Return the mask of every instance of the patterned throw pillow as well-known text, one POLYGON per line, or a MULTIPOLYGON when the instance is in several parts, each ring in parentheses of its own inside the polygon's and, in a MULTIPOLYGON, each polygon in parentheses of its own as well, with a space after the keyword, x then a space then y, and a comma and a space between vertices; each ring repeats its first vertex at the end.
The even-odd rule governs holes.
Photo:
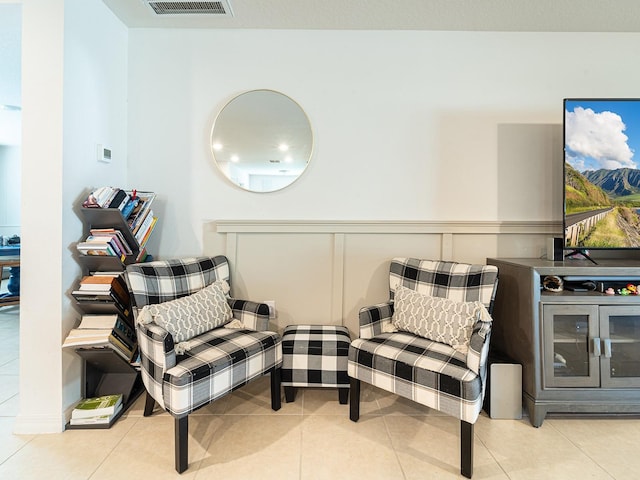
POLYGON ((428 296, 399 285, 395 293, 392 323, 399 330, 409 332, 428 339, 449 345, 460 352, 467 353, 474 325, 481 315, 483 305, 479 302, 458 302, 444 298, 428 296))
POLYGON ((138 316, 138 321, 143 324, 153 322, 165 329, 173 336, 174 343, 183 342, 210 330, 223 325, 232 319, 232 312, 227 300, 227 294, 230 288, 226 281, 217 281, 191 295, 174 300, 146 306, 142 308, 138 316))

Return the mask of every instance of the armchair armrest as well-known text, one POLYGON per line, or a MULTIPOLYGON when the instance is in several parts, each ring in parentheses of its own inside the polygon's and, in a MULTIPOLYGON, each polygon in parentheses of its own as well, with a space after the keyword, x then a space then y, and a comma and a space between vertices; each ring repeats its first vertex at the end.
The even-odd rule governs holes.
POLYGON ((467 367, 480 376, 484 386, 486 374, 486 366, 488 355, 492 325, 490 316, 487 321, 478 320, 474 326, 469 345, 467 356, 467 367))
POLYGON ((136 327, 138 343, 138 347, 140 350, 142 380, 147 390, 156 401, 160 404, 162 408, 165 408, 163 396, 163 378, 166 371, 176 365, 177 362, 173 338, 165 329, 154 323, 145 324, 137 323, 136 327))
POLYGON ((233 316, 237 320, 241 321, 246 328, 258 331, 266 331, 269 327, 269 308, 267 304, 245 300, 233 299, 229 299, 229 304, 232 310, 233 316))
POLYGON ((361 308, 359 312, 359 332, 360 338, 367 339, 371 338, 383 332, 383 324, 390 322, 393 314, 393 303, 388 302, 361 308))

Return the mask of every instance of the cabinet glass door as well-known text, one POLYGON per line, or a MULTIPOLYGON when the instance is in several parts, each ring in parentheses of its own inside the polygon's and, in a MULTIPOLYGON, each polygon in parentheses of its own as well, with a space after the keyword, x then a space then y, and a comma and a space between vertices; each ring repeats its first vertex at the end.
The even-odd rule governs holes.
POLYGON ((636 306, 611 306, 600 308, 601 321, 600 329, 603 344, 601 360, 602 387, 640 387, 640 309, 636 306))
POLYGON ((544 386, 549 387, 596 387, 600 385, 599 372, 600 361, 598 356, 601 343, 598 337, 598 307, 590 305, 543 305, 543 348, 544 386))

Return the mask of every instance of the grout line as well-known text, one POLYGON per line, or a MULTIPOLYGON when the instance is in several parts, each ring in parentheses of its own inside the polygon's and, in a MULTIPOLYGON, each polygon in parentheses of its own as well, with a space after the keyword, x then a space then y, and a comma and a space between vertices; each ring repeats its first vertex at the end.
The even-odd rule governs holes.
POLYGON ((35 439, 39 435, 35 434, 20 434, 22 435, 17 435, 15 436, 22 437, 32 437, 27 440, 26 439, 23 445, 22 445, 14 451, 3 460, 0 463, 0 467, 10 460, 12 458, 19 452, 35 439))
POLYGON ((544 423, 548 423, 558 434, 564 438, 580 452, 588 458, 596 465, 600 468, 600 470, 612 479, 615 479, 605 468, 590 455, 577 444, 573 441, 566 435, 554 425, 553 421, 546 419, 548 420, 544 423))
MULTIPOLYGON (((137 418, 133 417, 126 417, 131 419, 135 418, 128 430, 123 433, 121 437, 114 445, 111 449, 104 457, 96 466, 88 476, 86 480, 89 480, 97 473, 101 466, 107 462, 114 453, 117 447, 122 443, 126 436, 131 433, 135 425, 139 422, 141 417, 137 418)), ((123 421, 123 418, 119 419, 123 421)))
POLYGON ((507 478, 511 480, 512 478, 509 474, 501 464, 489 447, 486 444, 475 432, 475 427, 474 430, 474 442, 478 441, 482 444, 496 464, 505 475, 507 478))
POLYGON ((407 475, 404 469, 391 435, 387 421, 387 416, 383 415, 381 417, 383 421, 388 438, 390 447, 393 452, 401 472, 404 480, 407 480, 407 475))

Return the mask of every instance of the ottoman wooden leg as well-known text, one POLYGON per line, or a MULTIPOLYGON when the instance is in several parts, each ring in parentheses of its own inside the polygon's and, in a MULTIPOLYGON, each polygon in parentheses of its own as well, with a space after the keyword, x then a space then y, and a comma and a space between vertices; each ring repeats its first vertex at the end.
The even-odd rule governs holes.
POLYGON ((296 392, 295 387, 289 386, 284 386, 285 399, 287 403, 292 402, 296 399, 295 398, 296 392))
POLYGON ((339 403, 342 404, 347 404, 348 400, 349 392, 349 388, 347 387, 345 388, 338 388, 339 394, 339 403))

